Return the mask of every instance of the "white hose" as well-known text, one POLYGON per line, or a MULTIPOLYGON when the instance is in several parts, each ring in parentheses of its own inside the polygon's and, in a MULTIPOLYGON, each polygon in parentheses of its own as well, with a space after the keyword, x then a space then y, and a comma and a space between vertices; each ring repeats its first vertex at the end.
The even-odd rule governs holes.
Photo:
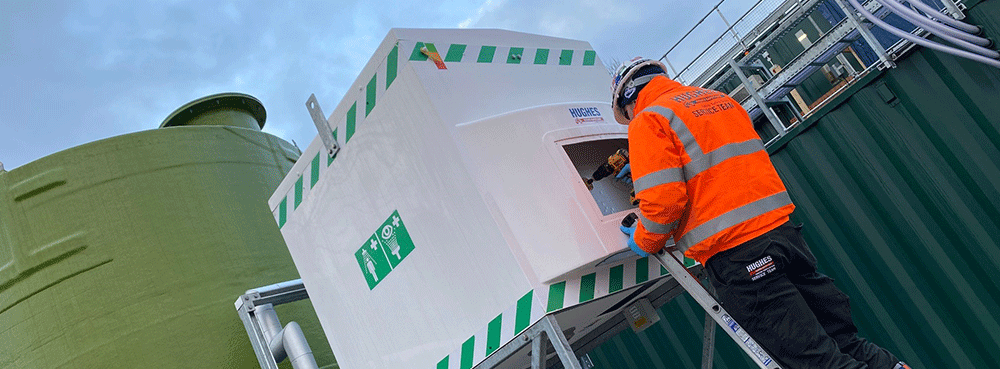
POLYGON ((897 36, 920 45, 943 52, 957 56, 969 59, 998 68, 1000 68, 1000 60, 992 59, 981 55, 947 46, 936 43, 903 31, 888 24, 872 14, 855 0, 848 0, 851 5, 863 16, 870 21, 881 28, 897 36))
POLYGON ((892 9, 893 13, 910 22, 925 29, 947 41, 972 52, 992 58, 996 58, 1000 57, 1000 52, 999 52, 982 47, 990 44, 990 41, 984 38, 972 35, 936 22, 918 13, 895 0, 875 0, 892 9))
MULTIPOLYGON (((929 16, 931 16, 938 21, 972 34, 977 34, 982 30, 977 26, 963 22, 943 13, 936 9, 919 0, 904 0, 918 8, 929 16)), ((943 1, 953 1, 951 0, 940 0, 943 1)))
MULTIPOLYGON (((897 5, 891 7, 898 10, 895 14, 902 16, 899 11, 909 14, 912 19, 906 19, 912 22, 916 21, 929 26, 924 29, 929 28, 934 29, 983 47, 990 47, 991 41, 974 33, 978 32, 978 26, 971 26, 977 31, 971 31, 966 29, 953 27, 941 22, 938 18, 922 14, 903 4, 904 0, 889 0, 897 5)), ((912 4, 927 5, 919 0, 909 1, 912 4)), ((938 13, 946 18, 944 19, 953 19, 945 15, 938 13)), ((962 23, 963 25, 970 26, 969 24, 962 23)))

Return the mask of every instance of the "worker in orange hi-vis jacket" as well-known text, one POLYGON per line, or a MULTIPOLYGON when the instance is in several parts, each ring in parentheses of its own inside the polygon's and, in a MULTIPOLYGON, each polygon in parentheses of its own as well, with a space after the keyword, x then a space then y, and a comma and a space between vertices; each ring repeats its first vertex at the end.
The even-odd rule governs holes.
POLYGON ((643 256, 660 251, 670 238, 685 255, 705 265, 723 307, 785 368, 857 368, 890 369, 910 368, 888 351, 858 336, 851 316, 848 297, 835 286, 832 279, 816 271, 816 259, 800 234, 801 227, 789 224, 789 216, 795 208, 744 108, 729 96, 716 91, 683 85, 666 77, 662 62, 638 58, 622 64, 614 74, 612 104, 617 122, 628 125, 629 165, 618 174, 619 180, 631 177, 639 204, 639 223, 621 230, 629 236, 628 247, 643 256))

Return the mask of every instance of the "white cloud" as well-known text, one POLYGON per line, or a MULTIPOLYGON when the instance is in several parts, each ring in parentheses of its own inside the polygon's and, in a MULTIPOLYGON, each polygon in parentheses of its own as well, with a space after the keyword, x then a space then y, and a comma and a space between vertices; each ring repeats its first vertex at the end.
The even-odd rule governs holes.
POLYGON ((503 7, 507 1, 503 0, 486 0, 475 12, 472 16, 464 20, 457 25, 458 28, 468 28, 475 24, 487 14, 503 7))

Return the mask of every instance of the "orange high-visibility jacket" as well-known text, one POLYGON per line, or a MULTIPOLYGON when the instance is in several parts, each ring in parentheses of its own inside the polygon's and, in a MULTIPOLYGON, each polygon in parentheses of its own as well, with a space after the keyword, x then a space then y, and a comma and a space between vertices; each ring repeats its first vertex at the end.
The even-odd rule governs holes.
POLYGON ((687 86, 659 75, 641 90, 636 102, 635 115, 628 126, 628 134, 631 171, 640 211, 634 238, 639 247, 651 253, 659 251, 671 237, 686 256, 704 264, 714 254, 734 247, 787 222, 794 207, 748 115, 738 102, 722 92, 687 86))

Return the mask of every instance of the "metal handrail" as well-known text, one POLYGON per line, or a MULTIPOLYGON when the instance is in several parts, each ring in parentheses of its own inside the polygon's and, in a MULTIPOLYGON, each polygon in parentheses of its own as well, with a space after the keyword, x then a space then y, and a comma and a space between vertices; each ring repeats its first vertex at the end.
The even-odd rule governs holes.
POLYGON ((771 14, 771 12, 789 2, 794 2, 802 0, 768 1, 777 5, 773 8, 761 11, 764 0, 759 0, 751 6, 734 22, 730 24, 722 14, 720 8, 727 0, 721 0, 715 5, 679 39, 658 59, 669 64, 675 73, 673 77, 683 79, 683 75, 697 68, 697 64, 704 61, 704 57, 711 51, 716 50, 719 46, 726 48, 723 52, 728 52, 731 46, 721 41, 729 34, 735 36, 735 43, 743 43, 746 50, 754 47, 744 42, 749 40, 754 38, 739 34, 741 28, 745 30, 748 28, 746 22, 749 16, 756 14, 763 15, 762 19, 749 26, 750 30, 759 25, 761 21, 771 14), (717 13, 726 25, 726 29, 706 47, 680 70, 675 69, 669 61, 670 54, 676 50, 683 42, 690 40, 689 36, 702 25, 713 13, 717 13))
MULTIPOLYGON (((734 27, 745 19, 747 15, 748 15, 761 4, 765 0, 759 0, 743 14, 743 15, 730 25, 707 47, 690 62, 680 71, 676 73, 675 77, 679 76, 686 71, 706 53, 720 41, 725 37, 727 33, 733 32, 734 27)), ((700 25, 714 12, 718 11, 718 7, 727 0, 722 0, 717 4, 700 20, 658 60, 663 60, 678 46, 700 25)))

